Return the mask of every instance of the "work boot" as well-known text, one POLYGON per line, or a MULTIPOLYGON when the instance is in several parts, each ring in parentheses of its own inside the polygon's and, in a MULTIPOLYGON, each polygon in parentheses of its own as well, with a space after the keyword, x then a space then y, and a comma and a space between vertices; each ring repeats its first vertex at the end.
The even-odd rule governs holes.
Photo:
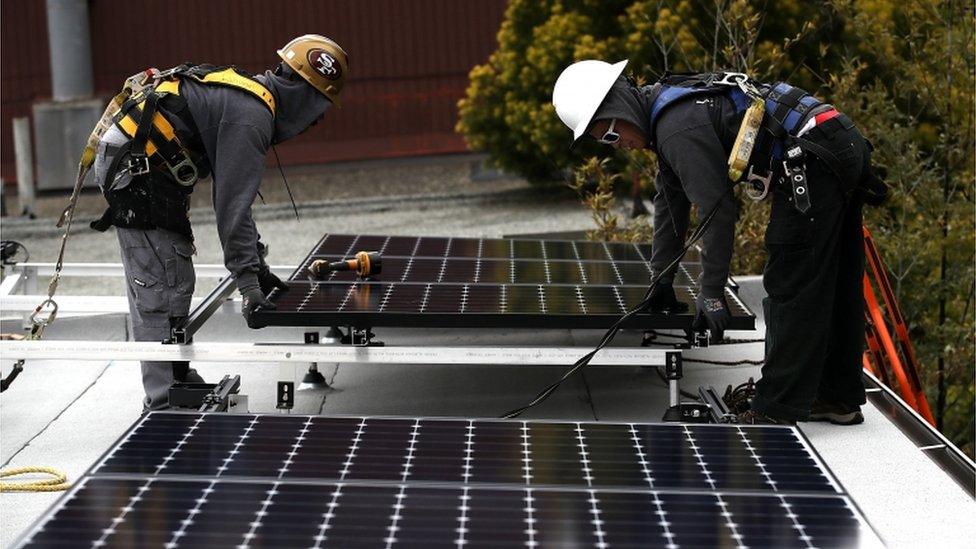
POLYGON ((749 409, 738 416, 738 424, 759 425, 796 425, 795 421, 777 419, 770 417, 755 410, 749 409))
POLYGON ((840 403, 831 403, 823 402, 818 399, 812 404, 809 417, 809 421, 823 421, 838 425, 854 425, 863 423, 864 418, 859 406, 851 406, 840 403))

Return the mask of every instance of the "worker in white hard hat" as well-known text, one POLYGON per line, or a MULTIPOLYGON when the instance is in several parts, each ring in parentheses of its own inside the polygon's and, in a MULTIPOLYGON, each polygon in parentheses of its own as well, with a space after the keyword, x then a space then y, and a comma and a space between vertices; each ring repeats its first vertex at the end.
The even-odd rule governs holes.
POLYGON ((766 338, 765 366, 748 409, 736 409, 744 423, 791 423, 811 419, 850 425, 864 420, 859 407, 866 401, 860 374, 864 339, 862 281, 864 260, 861 224, 863 203, 881 203, 886 189, 870 169, 870 146, 847 116, 802 90, 785 83, 761 84, 739 73, 669 75, 654 84, 640 88, 623 75, 627 60, 614 64, 588 59, 565 68, 553 88, 553 104, 561 121, 573 131, 573 144, 586 137, 614 147, 653 149, 657 154, 659 166, 654 203, 654 234, 651 269, 661 277, 652 292, 651 309, 677 312, 686 307, 675 298, 673 272, 663 272, 683 250, 692 202, 699 207, 699 219, 712 219, 703 238, 702 274, 698 282, 694 328, 708 328, 714 341, 720 341, 731 317, 725 295, 738 209, 731 182, 744 176, 752 197, 772 200, 772 213, 765 237, 769 259, 764 271, 766 338))
MULTIPOLYGON (((211 175, 216 226, 225 263, 243 297, 243 313, 246 319, 259 308, 272 309, 276 306, 267 298, 272 291, 287 289, 287 285, 271 272, 265 261, 267 249, 262 243, 251 214, 270 148, 307 130, 323 117, 330 105, 337 104, 349 68, 346 52, 332 39, 311 33, 292 40, 277 52, 281 60, 275 69, 253 76, 232 66, 184 65, 165 71, 149 70, 152 84, 123 104, 111 127, 101 138, 93 169, 108 204, 107 212, 91 226, 102 232, 115 225, 122 252, 134 336, 137 341, 162 341, 187 316, 195 284, 193 235, 188 215, 189 197, 197 180, 211 175)), ((186 362, 142 362, 146 410, 166 409, 169 389, 175 381, 202 381, 186 362)))

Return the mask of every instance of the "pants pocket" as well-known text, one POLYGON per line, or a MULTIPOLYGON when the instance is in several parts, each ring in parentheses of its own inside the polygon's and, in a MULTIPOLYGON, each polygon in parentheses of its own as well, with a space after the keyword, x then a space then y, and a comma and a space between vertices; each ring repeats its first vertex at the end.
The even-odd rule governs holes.
POLYGON ((172 273, 173 310, 175 315, 184 310, 188 311, 195 288, 195 274, 192 261, 193 249, 191 244, 176 238, 173 243, 174 254, 171 269, 167 269, 167 274, 172 273))
POLYGON ((151 246, 147 233, 140 230, 119 228, 117 232, 121 248, 122 257, 131 298, 135 309, 141 313, 162 313, 168 310, 167 297, 165 291, 166 270, 164 265, 151 246))
POLYGON ((814 263, 813 224, 812 218, 798 215, 790 215, 782 217, 772 217, 767 228, 766 237, 766 247, 769 255, 763 274, 764 286, 769 296, 775 300, 786 300, 797 295, 806 284, 811 280, 814 263))
POLYGON ((145 313, 163 313, 168 311, 168 305, 165 292, 158 281, 142 273, 135 272, 129 275, 129 284, 132 289, 136 307, 138 311, 145 313))

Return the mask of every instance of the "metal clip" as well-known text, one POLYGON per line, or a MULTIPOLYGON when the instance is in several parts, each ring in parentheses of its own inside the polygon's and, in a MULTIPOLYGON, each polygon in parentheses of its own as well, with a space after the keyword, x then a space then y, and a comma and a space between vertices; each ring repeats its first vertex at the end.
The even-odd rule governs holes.
POLYGON ((40 338, 45 328, 49 325, 54 322, 58 311, 58 305, 52 298, 48 298, 38 305, 28 318, 29 339, 34 340, 40 338), (38 318, 43 313, 45 318, 38 318), (46 307, 50 307, 49 309, 45 310, 46 307))
POLYGON ((188 156, 184 153, 183 160, 174 165, 167 164, 168 169, 175 180, 179 185, 188 187, 193 185, 198 179, 198 169, 188 156))
POLYGON ((761 97, 759 90, 753 85, 749 76, 745 73, 729 72, 724 72, 721 79, 713 82, 712 84, 738 87, 746 95, 755 99, 761 97))
POLYGON ((150 168, 148 156, 144 154, 132 154, 129 159, 127 164, 127 168, 130 174, 134 176, 143 175, 149 173, 150 168))
POLYGON ((744 73, 730 72, 724 72, 721 79, 713 82, 716 85, 739 86, 742 81, 748 80, 748 76, 744 73))
POLYGON ((767 196, 771 187, 772 173, 769 173, 764 177, 758 174, 754 173, 754 166, 750 166, 745 181, 747 185, 745 192, 750 199, 757 202, 764 200, 767 196))

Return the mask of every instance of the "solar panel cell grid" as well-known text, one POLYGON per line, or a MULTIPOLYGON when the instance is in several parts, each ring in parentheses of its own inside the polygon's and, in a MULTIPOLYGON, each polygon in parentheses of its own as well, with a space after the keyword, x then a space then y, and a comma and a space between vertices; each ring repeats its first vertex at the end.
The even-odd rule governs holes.
MULTIPOLYGON (((383 272, 371 279, 380 282, 447 283, 522 284, 581 284, 632 285, 645 286, 651 281, 651 271, 646 263, 616 261, 586 262, 571 260, 489 259, 383 257, 383 272)), ((352 282, 358 280, 358 275, 350 271, 331 272, 323 279, 315 282, 352 282)), ((695 286, 688 273, 700 271, 693 266, 677 272, 675 286, 695 286)), ((313 281, 307 270, 294 273, 292 281, 313 281)), ((332 262, 341 261, 342 255, 314 257, 332 262)))
POLYGON ((459 421, 215 415, 154 414, 140 424, 94 472, 98 474, 132 473, 161 475, 256 476, 326 480, 403 480, 439 482, 458 482, 499 484, 618 486, 649 488, 720 490, 835 492, 836 487, 792 430, 773 428, 722 428, 698 426, 479 421, 467 423, 459 421))
POLYGON ((63 507, 29 539, 29 547, 55 547, 70 544, 106 547, 389 547, 567 547, 590 546, 641 547, 848 547, 878 543, 845 496, 826 497, 680 493, 664 491, 628 492, 589 490, 427 488, 405 485, 324 484, 313 486, 275 482, 93 479, 85 479, 63 507))
POLYGON ((57 547, 67 544, 97 547, 494 547, 606 546, 621 547, 844 547, 879 543, 876 537, 792 428, 378 418, 168 413, 150 413, 27 535, 27 547, 57 547), (785 491, 786 477, 807 479, 785 491))
MULTIPOLYGON (((291 289, 283 294, 274 294, 279 310, 260 312, 261 322, 279 325, 343 325, 397 326, 405 323, 417 326, 483 326, 492 318, 505 316, 497 322, 508 326, 592 328, 606 326, 643 299, 647 288, 623 286, 576 286, 462 284, 417 284, 362 282, 347 284, 303 284, 293 281, 291 289)), ((671 314, 655 313, 638 315, 628 322, 627 327, 685 328, 691 314, 671 314)), ((753 317, 727 289, 728 300, 733 317, 730 325, 732 329, 752 328, 753 317)), ((695 294, 692 289, 676 287, 677 297, 693 312, 695 294)))
MULTIPOLYGON (((588 261, 605 261, 613 259, 628 261, 649 261, 651 249, 649 245, 614 242, 501 239, 361 235, 348 235, 328 234, 320 241, 312 252, 312 256, 337 255, 345 256, 358 251, 381 251, 387 256, 446 257, 477 258, 559 259, 578 259, 588 261)), ((697 256, 692 252, 687 258, 694 261, 697 256)))
MULTIPOLYGON (((273 292, 270 297, 277 305, 276 310, 259 310, 250 317, 251 326, 307 326, 352 325, 359 327, 399 326, 454 327, 605 328, 642 299, 652 275, 649 266, 650 248, 645 245, 603 242, 416 237, 329 234, 324 237, 291 276, 291 290, 273 292), (315 260, 339 261, 363 250, 383 253, 383 271, 362 282, 353 271, 332 272, 321 280, 312 280, 306 268, 315 260)), ((675 283, 680 300, 688 306, 686 311, 672 314, 642 313, 630 319, 625 328, 690 328, 699 266, 688 262, 677 271, 675 283)), ((753 329, 755 319, 731 291, 726 294, 734 315, 730 329, 753 329)))

